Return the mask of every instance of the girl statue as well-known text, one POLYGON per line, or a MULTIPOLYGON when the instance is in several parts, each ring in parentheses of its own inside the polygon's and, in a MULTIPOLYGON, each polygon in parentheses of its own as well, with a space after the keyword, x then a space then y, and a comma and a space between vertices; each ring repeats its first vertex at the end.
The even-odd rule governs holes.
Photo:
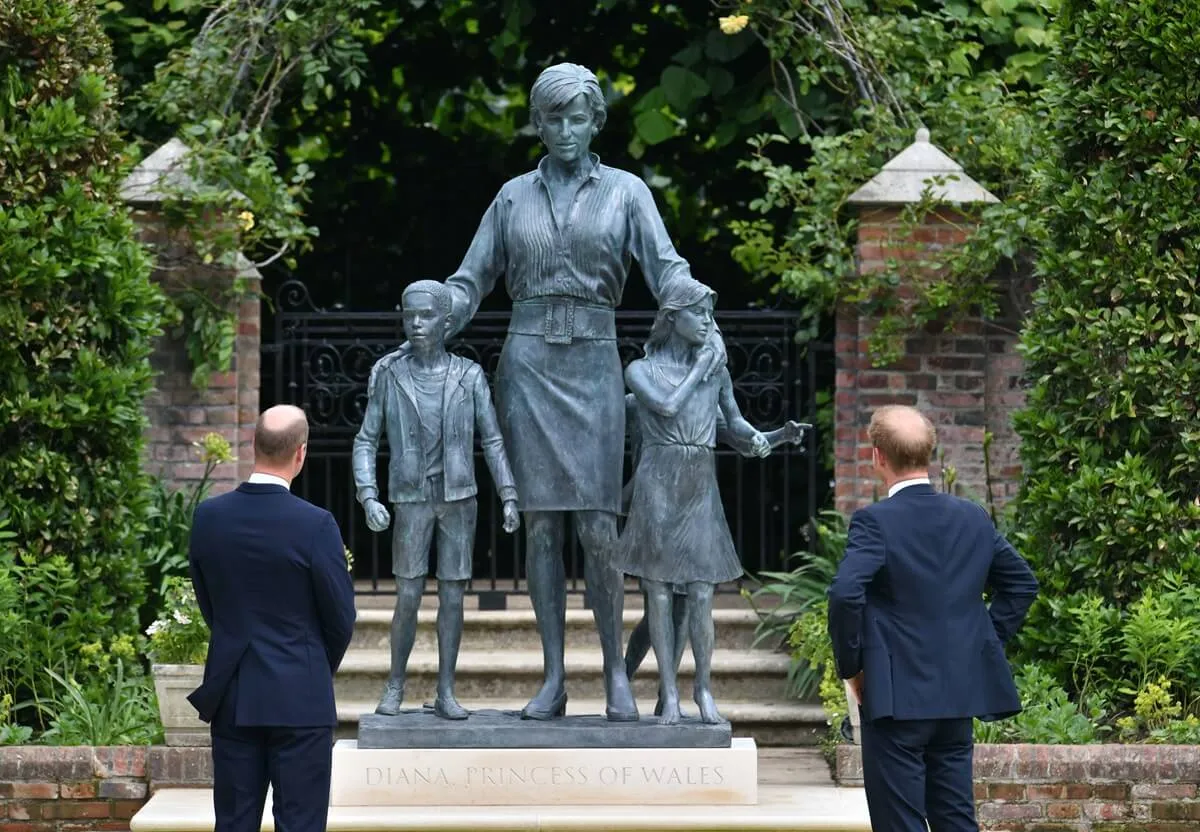
POLYGON ((712 615, 713 590, 717 584, 738 579, 744 573, 726 521, 716 479, 714 451, 721 416, 726 431, 745 438, 754 456, 768 455, 773 441, 745 421, 734 399, 731 379, 712 346, 714 292, 690 278, 672 283, 660 296, 660 309, 645 347, 645 357, 629 364, 624 376, 635 399, 640 443, 626 523, 618 543, 616 563, 625 572, 641 579, 646 596, 650 640, 658 663, 660 685, 658 710, 663 724, 676 724, 681 717, 676 678, 677 646, 688 634, 676 631, 676 622, 688 622, 695 664, 694 698, 704 723, 723 723, 711 692, 711 670, 714 635, 712 615), (673 613, 674 590, 686 588, 687 618, 673 613))

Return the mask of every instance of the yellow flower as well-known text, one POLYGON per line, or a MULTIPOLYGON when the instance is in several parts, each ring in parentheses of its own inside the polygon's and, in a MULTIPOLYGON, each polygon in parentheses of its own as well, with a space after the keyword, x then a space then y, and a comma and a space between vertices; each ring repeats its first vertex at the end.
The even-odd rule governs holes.
POLYGON ((255 222, 255 218, 252 212, 248 210, 244 210, 237 216, 244 231, 250 231, 254 226, 255 222))
POLYGON ((228 440, 220 434, 215 432, 209 432, 203 436, 201 440, 193 443, 198 449, 201 460, 206 463, 212 462, 218 464, 234 461, 234 457, 231 446, 228 440))
POLYGON ((722 32, 727 35, 734 35, 742 31, 748 25, 749 21, 748 15, 732 15, 719 18, 719 25, 722 32))

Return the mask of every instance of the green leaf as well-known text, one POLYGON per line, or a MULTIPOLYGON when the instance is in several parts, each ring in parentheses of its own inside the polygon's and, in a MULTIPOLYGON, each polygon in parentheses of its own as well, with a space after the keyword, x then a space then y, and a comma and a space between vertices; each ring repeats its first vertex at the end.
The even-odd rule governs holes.
POLYGON ((1014 43, 1019 46, 1044 46, 1047 40, 1048 34, 1045 29, 1026 26, 1022 26, 1015 30, 1013 34, 1014 43))
POLYGON ((634 114, 648 111, 656 111, 667 105, 667 96, 662 86, 655 86, 647 91, 644 95, 640 97, 633 107, 634 114))
POLYGON ((635 127, 639 138, 647 145, 653 146, 673 138, 676 134, 676 126, 674 122, 660 111, 652 110, 640 113, 635 118, 635 127))
POLYGON ((705 54, 710 59, 719 62, 729 62, 741 56, 751 45, 754 41, 754 36, 749 30, 745 30, 735 35, 726 35, 715 28, 708 33, 705 42, 705 54))
POLYGON ((1007 65, 1013 68, 1020 69, 1026 69, 1038 66, 1046 62, 1047 56, 1043 53, 1028 51, 1012 54, 1007 61, 1007 65))
POLYGON ((704 44, 698 42, 690 45, 679 51, 672 56, 672 60, 681 65, 687 67, 691 67, 701 60, 704 55, 704 44))
POLYGON ((723 96, 733 88, 735 79, 732 73, 720 67, 710 67, 706 70, 705 78, 710 88, 712 96, 719 98, 723 96))
POLYGON ((696 100, 708 94, 710 87, 703 77, 683 67, 676 65, 670 65, 663 71, 660 85, 670 106, 678 112, 685 112, 692 104, 696 100))

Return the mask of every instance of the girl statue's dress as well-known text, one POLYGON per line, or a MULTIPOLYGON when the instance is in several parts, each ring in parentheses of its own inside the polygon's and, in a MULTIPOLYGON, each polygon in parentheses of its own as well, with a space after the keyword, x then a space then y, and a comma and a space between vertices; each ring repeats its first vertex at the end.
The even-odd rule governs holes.
MULTIPOLYGON (((673 417, 661 415, 641 405, 636 409, 640 447, 627 520, 618 545, 618 567, 630 575, 671 584, 702 582, 716 584, 738 579, 744 572, 735 550, 718 489, 714 452, 722 387, 733 388, 729 374, 724 368, 698 384, 673 417)), ((664 389, 676 389, 691 368, 650 358, 642 359, 653 382, 664 389)))

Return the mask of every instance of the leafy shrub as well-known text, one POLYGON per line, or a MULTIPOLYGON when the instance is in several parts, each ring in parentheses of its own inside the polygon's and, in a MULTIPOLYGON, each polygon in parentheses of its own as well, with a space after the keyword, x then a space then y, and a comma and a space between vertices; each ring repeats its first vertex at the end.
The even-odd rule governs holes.
POLYGON ((57 685, 52 699, 44 705, 51 713, 50 726, 40 738, 43 743, 54 745, 85 745, 100 746, 153 744, 161 739, 161 728, 153 686, 148 677, 140 673, 127 674, 124 662, 118 659, 111 675, 86 685, 69 676, 65 677, 51 670, 47 671, 57 685))
POLYGON ((0 614, 8 627, 32 625, 0 648, 0 679, 18 682, 17 699, 30 694, 45 666, 63 670, 82 644, 135 634, 145 583, 139 538, 146 526, 148 483, 141 469, 143 401, 152 384, 149 357, 158 328, 161 297, 149 280, 150 264, 117 193, 121 165, 108 44, 98 24, 92 0, 8 0, 0 12, 0 190, 0 352, 0 485, 4 509, 15 534, 15 555, 0 563, 0 614))
MULTIPOLYGON (((837 511, 823 511, 809 531, 809 550, 795 553, 791 558, 801 562, 790 572, 764 572, 759 574, 760 586, 753 593, 744 593, 759 617, 754 644, 768 643, 772 645, 796 647, 797 628, 815 608, 824 608, 826 592, 844 552, 847 538, 847 520, 837 511)), ((815 653, 809 655, 793 651, 789 674, 789 693, 804 700, 819 692, 822 675, 822 658, 815 653)))
POLYGON ((1097 592, 1080 593, 1067 598, 1050 600, 1046 605, 1057 626, 1053 631, 1033 631, 1025 637, 1027 651, 1031 645, 1054 653, 1054 658, 1041 663, 1074 692, 1078 701, 1095 702, 1112 711, 1137 710, 1137 702, 1153 685, 1164 685, 1178 692, 1182 714, 1200 716, 1200 644, 1194 635, 1200 631, 1200 590, 1179 573, 1168 573, 1160 579, 1158 588, 1147 589, 1139 599, 1121 609, 1097 592))
POLYGON ((1017 417, 1026 478, 1014 512, 1019 545, 1038 573, 1043 592, 1019 638, 1023 657, 1058 663, 1060 680, 1077 692, 1099 680, 1137 690, 1159 675, 1185 674, 1189 695, 1195 695, 1195 649, 1186 638, 1182 616, 1164 617, 1158 590, 1163 573, 1174 572, 1187 584, 1200 580, 1200 415, 1195 399, 1200 376, 1200 299, 1195 282, 1200 269, 1200 214, 1194 206, 1200 187, 1200 120, 1195 107, 1196 56, 1200 50, 1200 6, 1161 0, 1064 0, 1059 25, 1061 40, 1047 93, 1052 153, 1039 168, 1041 215, 1047 235, 1038 255, 1039 290, 1021 343, 1032 385, 1026 410, 1017 417), (1118 653, 1081 652, 1079 610, 1095 605, 1087 625, 1110 630, 1117 617, 1124 616, 1118 653), (1060 660, 1064 651, 1077 657, 1069 668, 1060 660))
POLYGON ((50 680, 45 673, 47 666, 74 673, 81 669, 84 645, 94 640, 90 633, 100 629, 103 623, 99 613, 75 606, 80 595, 78 570, 65 556, 57 555, 39 562, 27 554, 19 564, 11 554, 0 553, 0 689, 14 696, 17 711, 23 711, 49 695, 50 680))
POLYGON ((831 749, 842 741, 840 730, 842 720, 849 715, 849 705, 844 682, 837 673, 827 626, 828 603, 823 599, 796 618, 789 632, 788 643, 791 648, 793 666, 801 666, 817 680, 817 692, 821 703, 826 712, 829 729, 822 742, 827 754, 831 749))
POLYGON ((990 722, 975 721, 975 734, 977 742, 998 743, 1010 742, 1044 744, 1085 744, 1098 742, 1105 731, 1101 726, 1104 715, 1098 708, 1085 712, 1068 698, 1068 694, 1058 683, 1053 674, 1037 664, 1030 664, 1021 669, 1015 677, 1023 711, 1010 719, 990 722))
POLYGON ((7 691, 0 695, 0 746, 7 745, 17 745, 26 743, 32 735, 32 729, 24 725, 16 724, 13 720, 13 698, 11 693, 7 691))
POLYGON ((154 621, 146 631, 149 638, 149 657, 157 664, 202 664, 206 659, 209 636, 209 630, 202 617, 190 579, 182 577, 169 577, 166 582, 163 609, 159 618, 154 621))
POLYGON ((172 490, 163 481, 155 479, 152 483, 152 498, 147 517, 147 530, 141 541, 146 557, 148 591, 139 620, 142 625, 148 625, 157 616, 167 603, 167 583, 173 577, 188 576, 188 552, 190 535, 196 506, 207 497, 211 486, 210 478, 217 465, 235 460, 229 441, 219 434, 212 431, 193 444, 199 460, 206 466, 202 477, 193 487, 172 490))

